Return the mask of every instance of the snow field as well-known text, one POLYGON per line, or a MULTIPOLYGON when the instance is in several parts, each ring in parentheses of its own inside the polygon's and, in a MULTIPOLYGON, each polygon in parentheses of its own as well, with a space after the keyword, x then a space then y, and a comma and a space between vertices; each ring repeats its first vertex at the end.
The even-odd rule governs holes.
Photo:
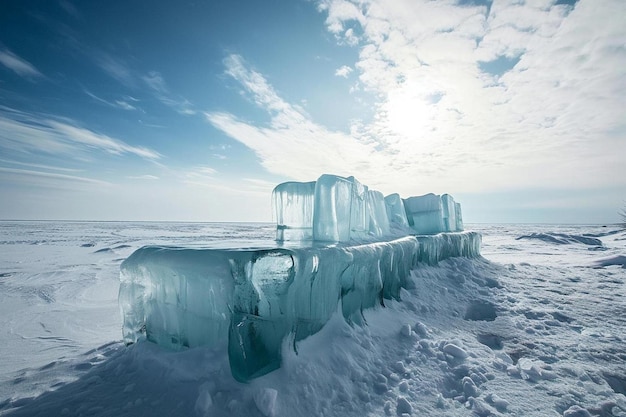
MULTIPOLYGON (((28 281, 28 291, 1 294, 24 318, 21 325, 59 309, 58 317, 71 316, 81 325, 55 328, 43 321, 57 339, 73 333, 73 344, 48 350, 57 343, 43 338, 38 345, 14 342, 3 350, 13 357, 40 357, 39 364, 13 366, 4 360, 2 367, 6 372, 0 384, 0 415, 20 416, 79 415, 114 416, 318 416, 626 416, 626 298, 626 271, 618 261, 626 252, 626 232, 589 227, 556 231, 570 236, 599 235, 602 250, 573 238, 563 245, 545 240, 515 238, 533 233, 549 234, 555 230, 546 226, 484 226, 484 259, 457 258, 443 261, 436 266, 421 265, 411 272, 409 288, 402 290, 401 301, 385 301, 385 306, 364 311, 365 324, 349 326, 341 316, 340 308, 320 332, 297 343, 295 353, 288 339, 284 344, 282 368, 245 384, 237 383, 230 374, 226 352, 199 348, 170 353, 148 342, 124 347, 119 327, 107 342, 97 342, 84 330, 90 327, 78 319, 90 306, 102 312, 92 316, 104 329, 120 326, 120 318, 110 315, 108 291, 97 292, 98 280, 92 276, 62 272, 63 256, 44 262, 54 273, 44 278, 67 283, 62 287, 52 286, 52 303, 35 294, 45 286, 43 271, 13 268, 4 260, 0 272, 14 274, 0 279, 4 290, 26 285, 9 281, 18 275, 28 281), (78 297, 67 309, 67 298, 78 297)), ((101 256, 101 282, 113 280, 105 272, 117 263, 112 255, 93 254, 93 250, 105 245, 100 243, 76 261, 93 263, 93 256, 101 256)), ((49 334, 35 325, 28 329, 38 338, 49 334)), ((129 243, 136 246, 156 237, 148 236, 129 243)), ((3 307, 10 320, 18 319, 3 307)))

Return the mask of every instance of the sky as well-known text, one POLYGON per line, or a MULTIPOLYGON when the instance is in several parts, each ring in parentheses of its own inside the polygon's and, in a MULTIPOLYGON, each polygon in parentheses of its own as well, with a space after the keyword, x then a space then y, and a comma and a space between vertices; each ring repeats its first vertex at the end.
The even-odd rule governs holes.
POLYGON ((619 0, 307 0, 178 1, 116 0, 95 3, 65 0, 1 0, 0 5, 0 219, 219 221, 272 221, 271 191, 284 181, 312 181, 325 173, 355 177, 372 189, 408 197, 430 193, 450 193, 462 204, 465 223, 615 223, 626 201, 626 2, 619 0))

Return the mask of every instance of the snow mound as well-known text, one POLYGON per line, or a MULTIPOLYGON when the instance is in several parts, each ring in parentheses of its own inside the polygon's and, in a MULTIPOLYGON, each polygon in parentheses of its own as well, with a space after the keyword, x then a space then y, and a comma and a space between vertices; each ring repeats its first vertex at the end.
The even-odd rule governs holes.
POLYGON ((611 255, 613 256, 604 257, 593 261, 591 265, 594 267, 600 268, 610 266, 622 266, 622 268, 626 268, 626 255, 611 255))
POLYGON ((578 235, 573 235, 561 233, 531 233, 533 234, 519 236, 516 240, 527 239, 536 239, 544 242, 556 244, 582 244, 592 246, 601 246, 603 245, 601 240, 593 237, 578 235))

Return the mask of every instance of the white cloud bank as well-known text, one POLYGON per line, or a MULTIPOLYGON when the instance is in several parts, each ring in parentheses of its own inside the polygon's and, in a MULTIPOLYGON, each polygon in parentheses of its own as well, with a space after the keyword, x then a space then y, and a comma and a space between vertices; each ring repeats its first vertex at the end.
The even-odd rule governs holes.
POLYGON ((354 65, 358 89, 372 92, 378 99, 373 120, 355 122, 350 132, 331 131, 313 121, 299 106, 285 102, 260 73, 252 69, 236 54, 225 59, 226 72, 241 83, 257 104, 272 116, 268 125, 259 127, 226 113, 206 113, 207 119, 216 127, 255 151, 269 171, 298 180, 313 180, 321 173, 351 174, 385 192, 473 192, 535 187, 613 187, 626 185, 626 114, 626 43, 626 29, 622 18, 626 13, 626 4, 621 0, 582 0, 574 7, 554 4, 555 0, 513 1, 494 1, 490 9, 483 6, 461 6, 452 1, 398 0, 323 0, 319 9, 327 15, 327 27, 341 42, 358 43, 359 59, 354 65), (517 65, 496 75, 481 71, 481 64, 506 57, 517 65))

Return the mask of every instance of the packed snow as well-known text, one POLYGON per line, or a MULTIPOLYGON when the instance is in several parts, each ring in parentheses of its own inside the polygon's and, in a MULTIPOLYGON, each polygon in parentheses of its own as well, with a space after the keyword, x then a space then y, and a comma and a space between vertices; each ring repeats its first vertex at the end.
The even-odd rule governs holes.
POLYGON ((492 225, 465 225, 483 235, 482 258, 451 258, 432 265, 421 263, 411 272, 407 288, 401 290, 400 299, 363 311, 363 322, 347 324, 339 304, 327 324, 317 333, 300 341, 285 340, 281 368, 244 384, 236 381, 230 373, 227 352, 222 348, 199 347, 172 352, 148 341, 126 346, 122 341, 122 324, 118 301, 120 263, 143 245, 241 244, 274 240, 277 231, 273 224, 0 222, 0 415, 13 416, 135 416, 140 415, 163 416, 403 416, 626 416, 626 268, 626 231, 616 226, 492 225))

